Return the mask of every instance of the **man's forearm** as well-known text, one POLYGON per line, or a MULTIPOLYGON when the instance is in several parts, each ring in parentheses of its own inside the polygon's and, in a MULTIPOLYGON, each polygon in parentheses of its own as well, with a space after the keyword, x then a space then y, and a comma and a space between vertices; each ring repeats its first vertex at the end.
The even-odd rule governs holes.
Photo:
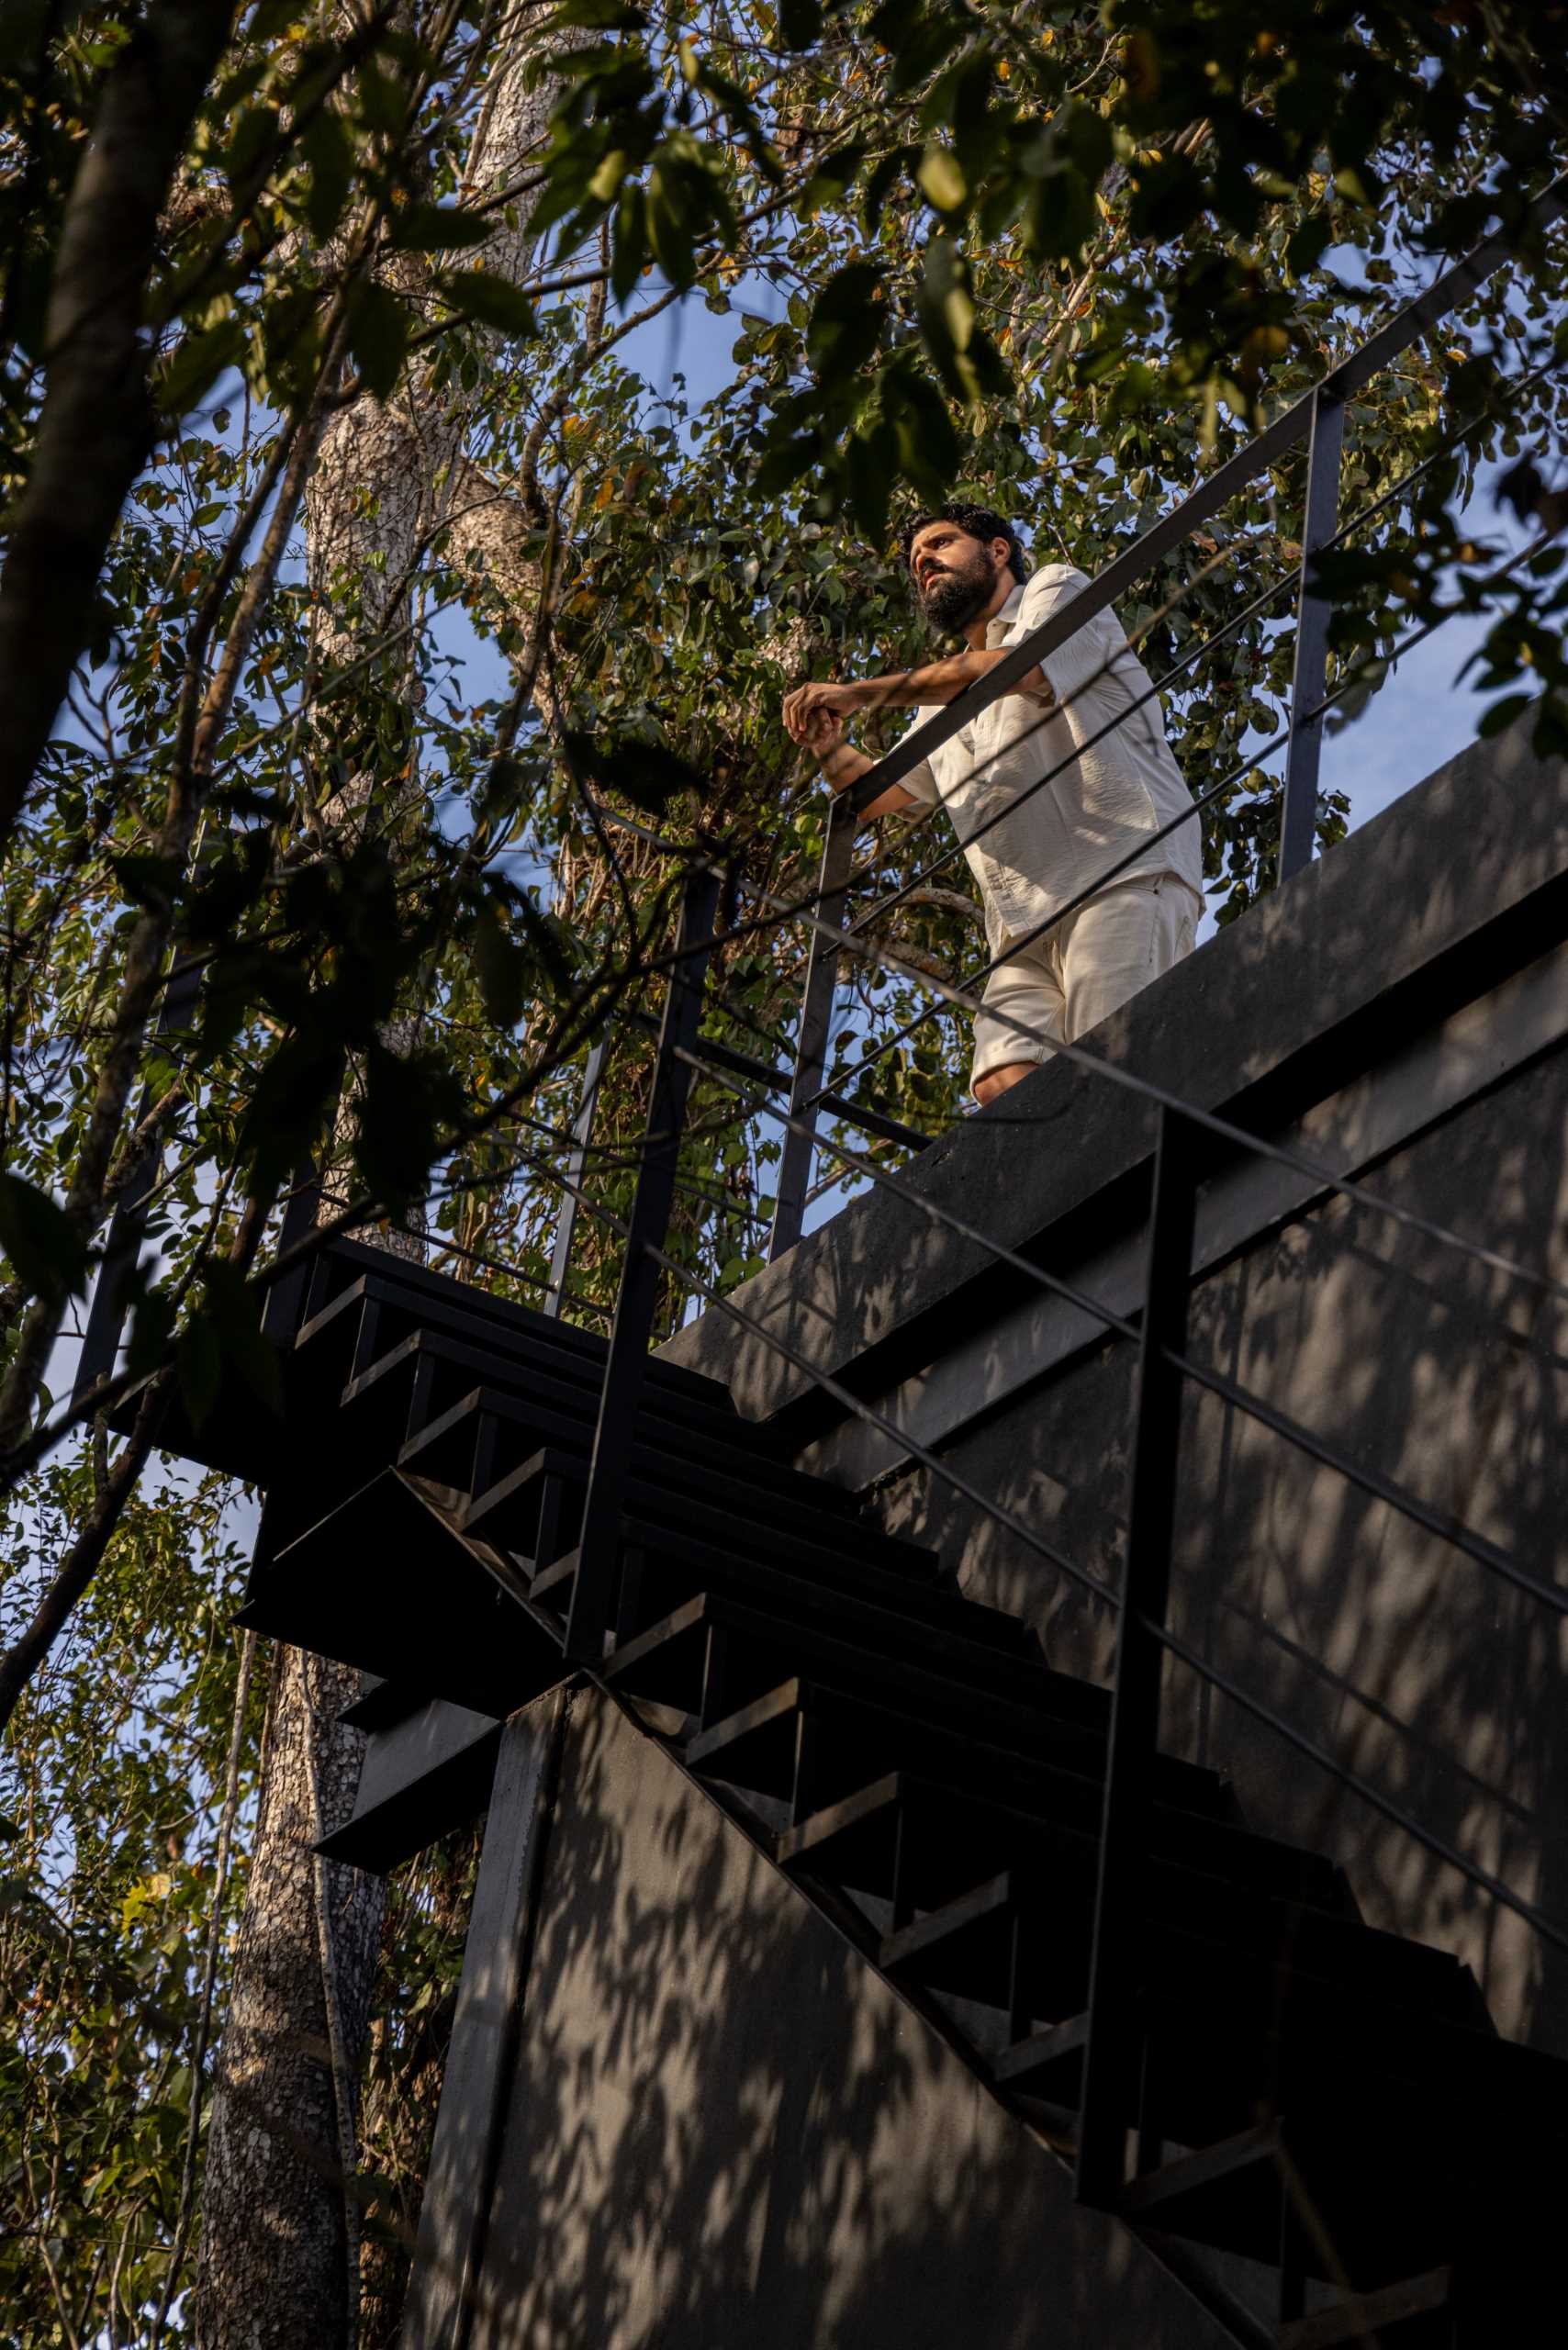
MULTIPOLYGON (((840 795, 877 763, 842 740, 819 757, 819 765, 834 795, 840 795)), ((900 785, 892 785, 859 811, 861 818, 873 819, 917 805, 914 796, 900 785)))
MULTIPOLYGON (((861 681, 856 691, 863 708, 945 704, 982 677, 1013 649, 1006 646, 967 651, 922 666, 861 681)), ((1050 693, 1042 671, 1036 666, 1017 682, 1013 691, 1040 696, 1050 693)))
POLYGON ((842 740, 821 756, 819 762, 823 775, 835 793, 842 792, 861 775, 868 771, 874 762, 868 756, 842 740))

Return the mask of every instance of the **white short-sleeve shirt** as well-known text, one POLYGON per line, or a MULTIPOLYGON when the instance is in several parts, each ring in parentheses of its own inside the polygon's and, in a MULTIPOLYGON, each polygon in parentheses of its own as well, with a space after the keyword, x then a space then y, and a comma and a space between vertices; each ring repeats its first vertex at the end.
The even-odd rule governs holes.
MULTIPOLYGON (((983 896, 991 952, 1027 934, 1114 868, 1114 881, 1171 873, 1202 896, 1202 847, 1196 814, 1137 855, 1140 844, 1193 806, 1167 742, 1159 702, 1114 615, 1102 610, 1042 664, 1058 705, 1053 710, 1027 693, 1002 696, 902 780, 911 796, 946 807, 983 896), (978 840, 970 837, 992 817, 998 818, 978 840), (1091 740, 1118 718, 1101 742, 1091 740)), ((1083 573, 1059 564, 1044 565, 1015 589, 987 627, 988 646, 1009 646, 1034 630, 1089 584, 1083 573)), ((915 711, 911 731, 935 713, 924 706, 915 711)))

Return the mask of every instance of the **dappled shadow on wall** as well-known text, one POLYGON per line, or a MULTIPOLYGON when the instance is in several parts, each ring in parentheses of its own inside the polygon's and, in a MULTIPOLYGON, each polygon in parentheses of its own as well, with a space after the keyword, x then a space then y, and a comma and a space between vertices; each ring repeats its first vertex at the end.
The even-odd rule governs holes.
POLYGON ((1064 2350, 1103 2343, 1111 2311, 1122 2339, 1184 2350, 1221 2340, 1124 2231, 1072 2209, 1066 2173, 1026 2131, 983 2093, 958 2059, 661 1753, 603 1700, 585 1698, 572 1711, 472 2350, 577 2350, 577 2345, 682 2344, 682 2350, 887 2344, 889 2350, 1018 2349, 1048 2334, 1064 2350))

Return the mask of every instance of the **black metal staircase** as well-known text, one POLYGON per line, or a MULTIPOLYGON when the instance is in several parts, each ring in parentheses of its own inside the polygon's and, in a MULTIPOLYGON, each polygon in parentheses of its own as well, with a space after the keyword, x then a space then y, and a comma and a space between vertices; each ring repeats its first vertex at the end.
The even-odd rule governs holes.
MULTIPOLYGON (((1052 1670, 1022 1622, 961 1596, 932 1554, 881 1532, 845 1493, 799 1472, 767 1428, 742 1420, 722 1387, 651 1360, 622 1485, 622 1571, 597 1678, 962 2052, 992 2090, 1065 2153, 1074 2145, 1089 2035, 1087 2007, 1110 1692, 1052 1670)), ((1247 1827, 1229 1785, 1210 1771, 1159 1755, 1139 1906, 1141 2050, 1118 2087, 1133 2161, 1113 2205, 1133 2227, 1267 2265, 1278 2281, 1274 2340, 1295 2350, 1373 2340, 1404 2350, 1555 2339, 1538 2301, 1568 2161, 1568 2065, 1496 2038, 1470 1971, 1440 1952, 1364 1925, 1339 1869, 1247 1827)), ((349 1242, 323 1248, 285 1370, 286 1418, 265 1452, 267 1495, 244 1621, 381 1675, 355 1712, 386 1741, 433 1708, 451 1750, 388 1796, 371 1768, 357 1818, 330 1841, 337 1856, 383 1867, 482 1801, 498 1719, 575 1670, 563 1654, 606 1349, 589 1335, 349 1242)), ((212 1459, 243 1447, 241 1404, 165 1439, 212 1459)))

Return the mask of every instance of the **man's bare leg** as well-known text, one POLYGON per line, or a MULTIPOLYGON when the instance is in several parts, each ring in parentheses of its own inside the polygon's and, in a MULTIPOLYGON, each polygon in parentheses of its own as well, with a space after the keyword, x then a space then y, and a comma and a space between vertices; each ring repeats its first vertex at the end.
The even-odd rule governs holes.
POLYGON ((1040 1064, 1035 1061, 1002 1065, 976 1080, 973 1091, 978 1103, 984 1105, 1035 1071, 1040 1064))

